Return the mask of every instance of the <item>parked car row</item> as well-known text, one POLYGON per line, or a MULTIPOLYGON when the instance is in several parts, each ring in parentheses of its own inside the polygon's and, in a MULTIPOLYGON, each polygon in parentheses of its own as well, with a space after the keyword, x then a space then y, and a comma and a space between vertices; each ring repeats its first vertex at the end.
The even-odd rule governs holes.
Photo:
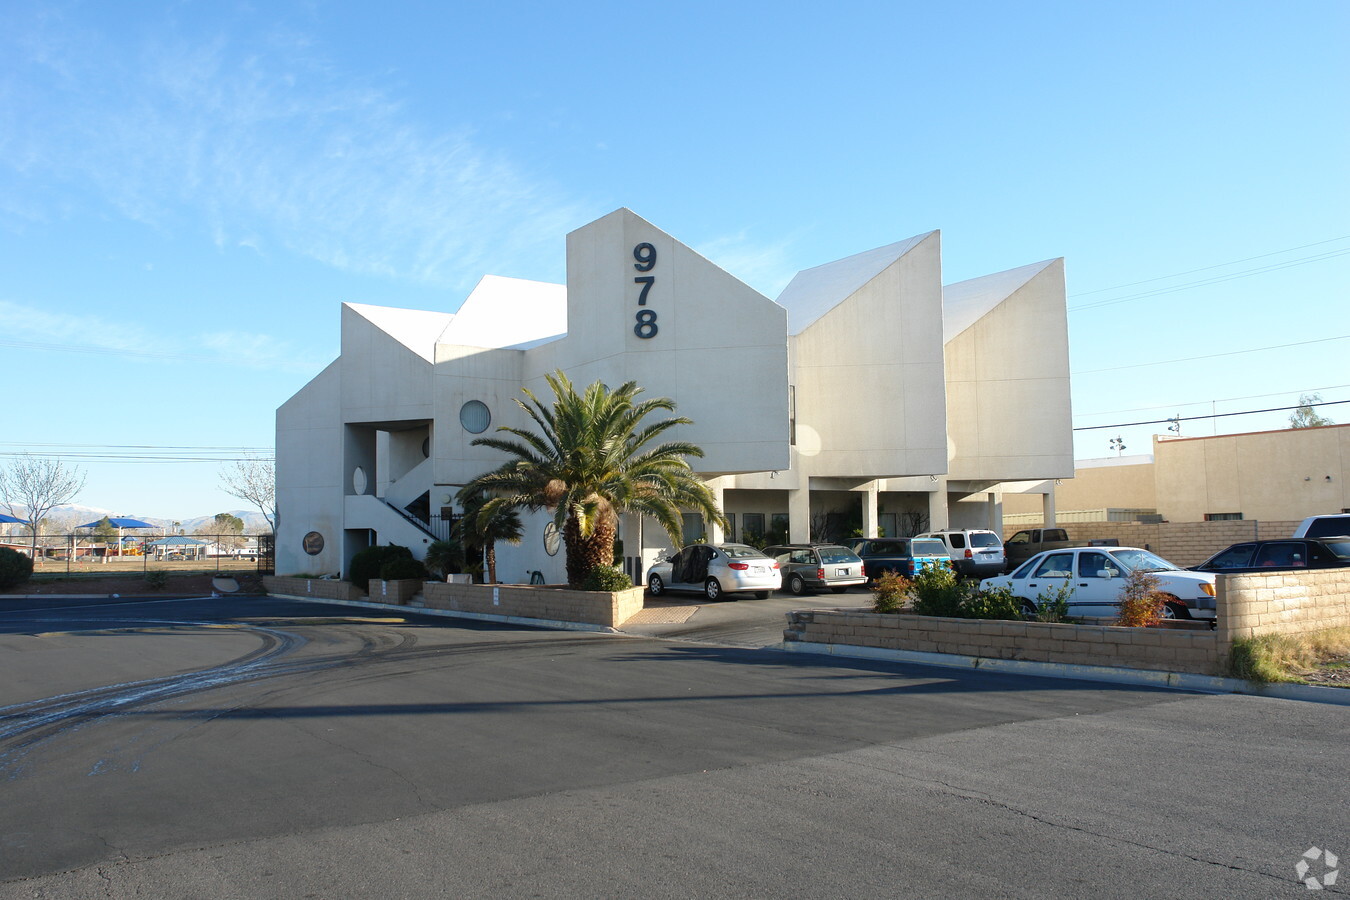
POLYGON ((1042 598, 1067 590, 1071 618, 1115 619, 1128 575, 1137 571, 1151 573, 1165 597, 1164 617, 1214 620, 1216 613, 1215 574, 1310 568, 1350 567, 1350 535, 1336 535, 1340 529, 1350 530, 1350 514, 1314 517, 1302 522, 1294 538, 1240 542, 1229 547, 1188 571, 1145 549, 1113 546, 1073 546, 1064 529, 1027 529, 1014 535, 1005 547, 992 530, 933 531, 910 538, 852 538, 840 544, 812 543, 774 545, 762 551, 745 544, 692 544, 655 563, 647 573, 646 586, 654 597, 669 591, 693 591, 715 601, 728 594, 752 593, 762 599, 783 587, 796 595, 826 589, 841 593, 850 587, 870 584, 888 570, 911 578, 927 567, 946 564, 964 577, 981 578, 982 588, 1008 587, 1021 602, 1024 615, 1035 616, 1042 598), (1018 561, 1021 551, 1030 546, 1042 549, 1018 561))

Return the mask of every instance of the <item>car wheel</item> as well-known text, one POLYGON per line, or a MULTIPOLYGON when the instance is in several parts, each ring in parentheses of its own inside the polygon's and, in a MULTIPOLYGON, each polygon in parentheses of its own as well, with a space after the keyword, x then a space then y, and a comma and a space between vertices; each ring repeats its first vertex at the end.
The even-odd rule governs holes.
POLYGON ((1024 619, 1033 620, 1037 618, 1038 613, 1033 603, 1023 600, 1021 606, 1021 614, 1024 619))
POLYGON ((831 589, 833 593, 840 594, 844 593, 846 589, 846 586, 832 586, 831 589))
POLYGON ((715 601, 722 598, 723 592, 719 581, 715 578, 708 578, 705 583, 704 593, 708 600, 715 601))
POLYGON ((771 592, 766 590, 764 591, 755 591, 755 598, 762 600, 769 599, 771 592))
POLYGON ((663 581, 659 575, 651 574, 648 580, 648 589, 651 595, 656 596, 661 596, 665 591, 665 587, 663 581))
POLYGON ((1180 601, 1174 600, 1167 600, 1164 605, 1160 616, 1164 619, 1170 619, 1181 620, 1190 618, 1189 611, 1180 601))
POLYGON ((804 580, 800 575, 794 574, 789 578, 788 587, 789 591, 795 595, 802 595, 806 593, 806 586, 804 580))

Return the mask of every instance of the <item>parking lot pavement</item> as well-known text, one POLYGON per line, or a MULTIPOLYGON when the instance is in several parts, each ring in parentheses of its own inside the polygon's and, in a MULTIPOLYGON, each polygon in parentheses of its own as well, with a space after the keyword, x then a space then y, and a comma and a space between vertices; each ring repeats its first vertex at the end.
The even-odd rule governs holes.
POLYGON ((698 594, 666 594, 659 598, 647 596, 643 613, 620 626, 618 630, 624 633, 669 639, 704 641, 732 646, 761 648, 781 644, 788 613, 795 610, 848 607, 871 607, 871 593, 860 590, 850 590, 841 594, 825 593, 796 596, 785 593, 777 593, 762 601, 748 594, 741 600, 709 601, 698 594))

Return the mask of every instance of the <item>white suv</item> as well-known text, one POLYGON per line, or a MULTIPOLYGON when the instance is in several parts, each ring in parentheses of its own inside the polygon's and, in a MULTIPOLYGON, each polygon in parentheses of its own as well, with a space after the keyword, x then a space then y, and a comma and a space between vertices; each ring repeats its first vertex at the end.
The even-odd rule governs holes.
POLYGON ((1293 534, 1293 538, 1317 538, 1350 535, 1350 514, 1342 513, 1308 517, 1302 521, 1293 534))
POLYGON ((969 529, 936 531, 917 535, 918 538, 932 538, 942 541, 947 548, 953 566, 959 576, 981 578, 1002 574, 1006 564, 1003 542, 993 531, 969 529))

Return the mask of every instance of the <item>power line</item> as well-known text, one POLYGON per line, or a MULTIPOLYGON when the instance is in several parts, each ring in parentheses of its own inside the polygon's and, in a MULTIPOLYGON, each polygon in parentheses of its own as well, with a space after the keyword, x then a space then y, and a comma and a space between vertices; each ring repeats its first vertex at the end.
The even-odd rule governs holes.
POLYGON ((1170 287, 1156 289, 1116 298, 1107 299, 1068 308, 1068 312, 1075 312, 1103 307, 1125 302, 1173 293, 1198 287, 1217 284, 1278 270, 1343 256, 1350 254, 1350 248, 1346 248, 1287 262, 1265 266, 1239 272, 1200 280, 1170 287))
POLYGON ((1199 401, 1161 403, 1146 407, 1139 407, 1089 413, 1074 413, 1078 417, 1083 417, 1145 411, 1160 409, 1172 409, 1209 404, 1233 402, 1240 400, 1255 399, 1276 396, 1283 396, 1293 394, 1302 395, 1324 391, 1350 388, 1350 385, 1334 385, 1294 390, 1290 390, 1228 398, 1215 398, 1199 401))
POLYGON ((1081 431, 1107 429, 1198 420, 1286 411, 1312 407, 1338 405, 1350 403, 1350 399, 1340 401, 1331 401, 1255 410, 1183 417, 1174 417, 1163 419, 1105 425, 1085 426, 1075 427, 1072 431, 1081 431))
POLYGON ((1268 350, 1279 349, 1347 339, 1350 335, 1344 335, 1313 340, 1239 350, 1193 357, 1172 359, 1145 363, 1141 363, 1090 370, 1082 370, 1070 374, 1076 375, 1082 375, 1182 362, 1203 360, 1268 350))
POLYGON ((1076 292, 1073 297, 1079 297, 1126 288, 1215 269, 1307 248, 1340 241, 1350 239, 1350 235, 1339 237, 1257 255, 1227 262, 1124 284, 1082 292, 1076 292))

